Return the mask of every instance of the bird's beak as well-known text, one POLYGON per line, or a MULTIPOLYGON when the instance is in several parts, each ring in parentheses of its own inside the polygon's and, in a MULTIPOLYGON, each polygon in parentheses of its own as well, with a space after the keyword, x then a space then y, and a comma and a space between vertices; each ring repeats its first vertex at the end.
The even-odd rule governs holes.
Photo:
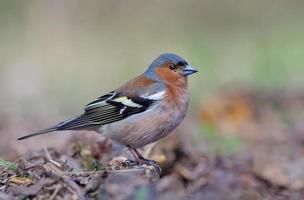
POLYGON ((183 72, 182 72, 184 76, 188 76, 194 73, 198 72, 199 71, 195 68, 189 65, 186 65, 184 69, 183 67, 183 72))

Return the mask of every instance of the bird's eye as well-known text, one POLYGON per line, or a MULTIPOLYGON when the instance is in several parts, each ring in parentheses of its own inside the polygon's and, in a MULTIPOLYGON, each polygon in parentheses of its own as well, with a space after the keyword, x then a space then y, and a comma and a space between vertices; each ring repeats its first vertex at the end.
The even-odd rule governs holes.
POLYGON ((173 64, 170 64, 169 67, 171 70, 175 70, 177 66, 173 64))

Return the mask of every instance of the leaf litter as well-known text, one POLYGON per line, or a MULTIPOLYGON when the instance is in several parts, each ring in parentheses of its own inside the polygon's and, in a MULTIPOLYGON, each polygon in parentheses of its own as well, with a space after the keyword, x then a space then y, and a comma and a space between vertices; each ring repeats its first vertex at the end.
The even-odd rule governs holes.
POLYGON ((248 89, 240 89, 231 91, 222 91, 202 103, 199 118, 193 118, 185 122, 184 128, 173 134, 153 148, 149 157, 157 161, 162 169, 161 173, 154 166, 140 165, 129 162, 127 158, 133 158, 124 150, 115 153, 116 149, 123 149, 105 139, 86 139, 86 136, 76 136, 68 141, 64 151, 57 150, 50 148, 31 153, 12 163, 0 159, 0 199, 149 199, 251 199, 303 199, 304 195, 304 141, 304 128, 303 124, 304 116, 304 94, 298 91, 264 91, 248 89), (201 131, 200 127, 209 127, 201 131), (204 124, 197 126, 192 123, 204 124), (237 142, 233 141, 235 137, 237 142))

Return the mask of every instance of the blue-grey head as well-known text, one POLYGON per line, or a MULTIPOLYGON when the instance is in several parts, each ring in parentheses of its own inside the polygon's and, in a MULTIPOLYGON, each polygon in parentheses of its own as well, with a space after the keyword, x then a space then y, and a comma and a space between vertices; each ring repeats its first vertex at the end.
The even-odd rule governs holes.
POLYGON ((158 79, 159 78, 168 79, 172 80, 180 77, 184 77, 185 78, 192 74, 196 73, 197 69, 187 63, 186 60, 179 56, 175 54, 169 53, 164 53, 166 54, 162 54, 152 62, 144 74, 152 78, 158 79))

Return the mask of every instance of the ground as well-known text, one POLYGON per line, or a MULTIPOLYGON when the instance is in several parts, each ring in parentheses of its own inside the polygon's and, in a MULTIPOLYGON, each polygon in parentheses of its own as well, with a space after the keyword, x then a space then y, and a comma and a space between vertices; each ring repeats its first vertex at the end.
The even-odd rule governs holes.
POLYGON ((303 199, 304 193, 304 131, 303 120, 304 94, 299 91, 265 91, 249 89, 241 89, 232 91, 223 91, 204 101, 201 106, 198 117, 190 116, 179 130, 151 148, 144 150, 145 155, 157 161, 162 169, 160 173, 155 167, 147 165, 135 165, 127 164, 126 159, 132 159, 131 155, 121 147, 104 138, 89 136, 85 133, 73 137, 67 141, 64 149, 47 148, 26 153, 15 162, 7 162, 3 160, 0 163, 0 199, 108 199, 233 199, 303 199))

